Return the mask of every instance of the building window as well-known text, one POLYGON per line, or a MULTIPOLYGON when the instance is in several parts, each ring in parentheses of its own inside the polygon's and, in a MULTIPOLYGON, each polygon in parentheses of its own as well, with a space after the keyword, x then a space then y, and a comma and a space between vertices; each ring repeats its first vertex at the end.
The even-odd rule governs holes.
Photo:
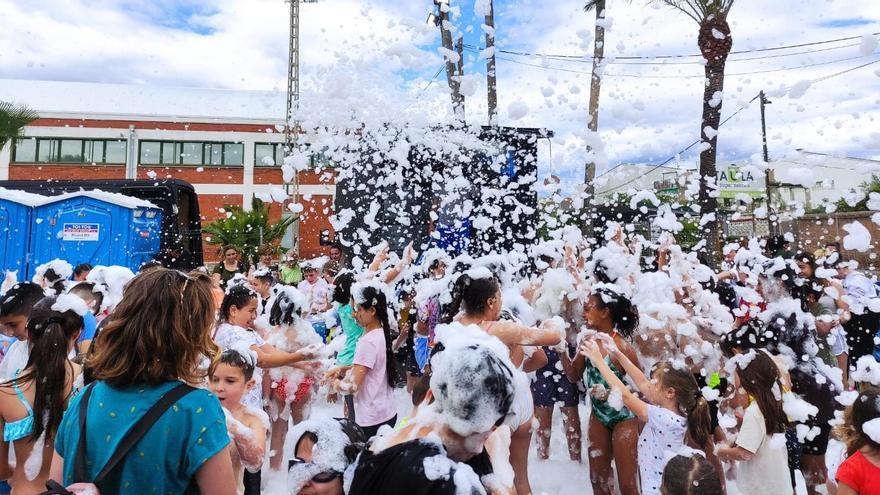
POLYGON ((333 246, 333 241, 330 230, 325 229, 320 231, 319 236, 319 246, 333 246))
POLYGON ((14 147, 12 161, 15 162, 36 162, 37 138, 27 138, 25 139, 20 139, 16 140, 14 147))
POLYGON ((284 144, 280 143, 257 143, 255 146, 255 166, 276 166, 280 167, 283 163, 284 157, 284 144))
POLYGON ((116 140, 68 139, 42 138, 23 138, 15 141, 13 156, 13 162, 28 163, 119 164, 125 164, 127 141, 116 140))
POLYGON ((197 166, 201 165, 222 166, 242 166, 244 145, 239 143, 193 142, 149 141, 140 141, 140 163, 152 165, 192 165, 197 166))

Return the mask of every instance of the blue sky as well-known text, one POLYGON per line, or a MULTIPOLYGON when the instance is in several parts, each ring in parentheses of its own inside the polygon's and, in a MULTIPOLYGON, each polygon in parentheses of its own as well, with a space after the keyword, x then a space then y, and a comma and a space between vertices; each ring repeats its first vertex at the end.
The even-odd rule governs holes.
MULTIPOLYGON (((0 0, 0 54, 0 78, 104 82, 160 86, 282 91, 286 83, 287 18, 284 0, 42 0, 0 0)), ((699 138, 702 70, 697 57, 682 65, 629 65, 613 57, 696 53, 697 24, 666 7, 639 1, 609 0, 606 53, 612 60, 603 78, 599 137, 585 135, 590 63, 505 55, 498 61, 500 117, 502 125, 551 128, 557 133, 551 148, 542 148, 541 171, 575 179, 580 176, 588 139, 600 150, 600 171, 622 162, 659 162, 699 138)), ((378 114, 399 112, 398 104, 421 109, 424 125, 449 119, 450 107, 444 73, 422 92, 441 64, 438 31, 424 24, 433 3, 429 0, 325 0, 302 6, 303 101, 314 104, 348 98, 360 110, 378 114)), ((880 63, 809 86, 799 97, 777 96, 768 111, 768 132, 772 157, 803 148, 824 152, 880 159, 880 63)), ((735 50, 756 50, 880 32, 876 0, 737 0, 730 16, 735 50)), ((723 115, 730 116, 761 89, 772 92, 843 71, 880 58, 880 53, 862 54, 856 41, 734 56, 728 64, 723 115)), ((593 16, 581 11, 582 0, 495 0, 498 49, 570 55, 592 52, 593 16)), ((761 151, 757 107, 750 105, 724 126, 720 135, 719 160, 741 160, 761 151)), ((484 62, 474 52, 466 52, 465 77, 472 92, 467 101, 467 120, 477 125, 486 122, 484 62)), ((482 47, 481 19, 473 17, 473 0, 454 1, 463 14, 452 22, 470 45, 482 47)), ((692 164, 696 156, 693 152, 681 155, 681 165, 692 164)))

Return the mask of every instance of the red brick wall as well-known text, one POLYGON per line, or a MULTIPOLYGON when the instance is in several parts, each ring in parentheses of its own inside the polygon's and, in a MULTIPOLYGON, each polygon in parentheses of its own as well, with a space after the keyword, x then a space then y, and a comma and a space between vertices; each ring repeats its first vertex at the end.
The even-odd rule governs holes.
MULTIPOLYGON (((299 172, 298 176, 300 185, 309 185, 335 184, 335 173, 333 170, 319 173, 308 170, 299 172)), ((255 167, 254 174, 254 184, 283 184, 283 174, 280 168, 272 167, 255 167)))
POLYGON ((302 198, 300 202, 304 208, 301 214, 298 240, 300 253, 303 258, 309 258, 329 254, 329 246, 320 246, 320 231, 325 230, 330 230, 331 241, 335 234, 328 218, 333 212, 333 195, 312 195, 309 199, 302 198))
POLYGON ((860 269, 870 271, 877 271, 880 267, 880 263, 875 256, 880 245, 880 227, 871 220, 872 212, 853 212, 851 213, 819 214, 805 215, 797 220, 793 227, 799 247, 811 252, 823 247, 827 242, 839 242, 844 256, 848 259, 854 259, 858 261, 860 269), (843 249, 843 239, 847 234, 843 226, 853 222, 859 222, 867 229, 871 237, 871 250, 864 253, 843 249))
POLYGON ((137 129, 164 130, 212 131, 217 132, 258 132, 263 133, 268 131, 277 132, 273 124, 244 124, 222 123, 176 122, 148 121, 118 120, 70 119, 48 118, 40 118, 28 125, 34 127, 63 127, 86 128, 112 128, 127 129, 132 125, 137 129))
POLYGON ((193 184, 241 184, 243 181, 243 167, 219 167, 215 166, 191 167, 148 165, 138 165, 138 179, 150 179, 149 172, 155 172, 155 179, 179 179, 184 180, 193 184))
POLYGON ((112 179, 125 179, 125 166, 69 165, 29 165, 11 164, 9 171, 9 180, 36 180, 59 179, 63 180, 112 179))

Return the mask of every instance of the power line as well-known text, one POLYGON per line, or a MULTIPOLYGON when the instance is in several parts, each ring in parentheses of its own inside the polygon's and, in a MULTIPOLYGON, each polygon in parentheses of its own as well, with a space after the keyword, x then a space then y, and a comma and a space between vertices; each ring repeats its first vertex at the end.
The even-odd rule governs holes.
MULTIPOLYGON (((646 172, 624 183, 597 194, 606 194, 617 190, 634 182, 644 175, 646 175, 664 166, 673 160, 678 156, 701 142, 702 139, 696 141, 658 165, 655 166, 646 172)), ((835 73, 820 77, 810 81, 813 84, 827 80, 880 62, 880 59, 835 73)), ((760 98, 760 93, 718 125, 719 128, 734 117, 743 110, 751 105, 756 99, 760 98)), ((618 167, 615 166, 599 176, 600 177, 618 167)))
MULTIPOLYGON (((851 43, 845 45, 781 54, 759 56, 734 59, 728 59, 727 63, 743 62, 747 61, 762 60, 802 55, 806 55, 825 52, 858 46, 861 43, 851 43)), ((704 65, 706 61, 679 61, 665 62, 653 61, 635 61, 621 60, 621 57, 611 57, 604 57, 604 61, 608 64, 613 65, 657 65, 661 66, 682 65, 704 65)), ((538 55, 538 57, 551 60, 563 62, 592 64, 592 58, 573 58, 549 55, 538 55)), ((465 47, 473 51, 479 50, 479 47, 472 45, 465 45, 465 47)), ((651 57, 642 57, 647 60, 651 60, 651 57)), ((509 52, 500 51, 505 53, 512 54, 509 52)))
MULTIPOLYGON (((860 55, 857 56, 834 60, 803 65, 795 67, 786 67, 754 71, 727 73, 724 76, 737 76, 752 75, 787 71, 826 65, 854 60, 864 58, 871 55, 860 55)), ((697 78, 704 79, 705 75, 688 75, 684 74, 674 75, 627 74, 603 72, 602 77, 614 77, 652 79, 680 79, 697 78)), ((551 70, 592 76, 592 72, 545 65, 535 64, 530 63, 508 58, 496 56, 496 58, 516 64, 547 70, 551 70)))
MULTIPOLYGON (((759 53, 827 44, 854 40, 863 38, 861 36, 853 36, 843 38, 796 44, 777 47, 772 47, 746 50, 732 51, 728 55, 735 55, 751 53, 759 53)), ((548 58, 571 59, 582 61, 592 61, 593 57, 585 55, 551 54, 506 50, 500 49, 496 52, 515 55, 548 58)), ((639 60, 668 59, 702 57, 702 54, 688 54, 686 55, 664 55, 642 56, 618 56, 613 58, 617 60, 639 60)), ((880 31, 869 34, 872 36, 880 35, 880 31)), ((834 48, 844 48, 843 46, 834 48)))

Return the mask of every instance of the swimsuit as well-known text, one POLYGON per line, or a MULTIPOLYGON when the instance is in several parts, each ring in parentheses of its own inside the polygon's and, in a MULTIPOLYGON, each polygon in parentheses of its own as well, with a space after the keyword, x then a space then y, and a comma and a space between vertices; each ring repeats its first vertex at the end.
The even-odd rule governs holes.
MULTIPOLYGON (((21 439, 33 433, 34 425, 34 417, 32 408, 24 396, 17 383, 13 382, 12 386, 16 393, 20 401, 27 411, 27 416, 19 420, 5 423, 4 436, 4 442, 13 442, 21 439)), ((17 370, 14 376, 17 377, 20 370, 17 370)))
MULTIPOLYGON (((601 400, 596 398, 591 395, 590 398, 592 409, 592 413, 608 430, 613 430, 616 425, 624 421, 635 418, 635 416, 626 408, 616 409, 609 404, 607 399, 601 400)), ((601 375, 600 371, 589 363, 587 363, 587 367, 584 374, 584 378, 588 391, 595 385, 601 385, 610 392, 610 386, 601 375)), ((605 356, 606 363, 618 378, 622 381, 624 376, 612 363, 609 357, 605 356)))

